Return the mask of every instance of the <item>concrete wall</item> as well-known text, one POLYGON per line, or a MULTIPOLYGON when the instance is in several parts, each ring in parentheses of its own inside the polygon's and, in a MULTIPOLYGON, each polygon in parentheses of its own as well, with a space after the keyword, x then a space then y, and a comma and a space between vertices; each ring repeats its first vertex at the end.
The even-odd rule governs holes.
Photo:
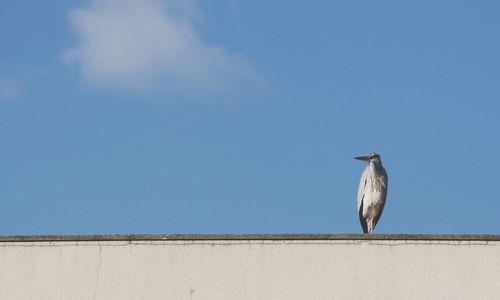
POLYGON ((223 239, 109 240, 48 240, 0 241, 0 299, 500 299, 500 237, 493 240, 430 240, 356 239, 352 237, 348 239, 274 239, 256 240, 223 239))

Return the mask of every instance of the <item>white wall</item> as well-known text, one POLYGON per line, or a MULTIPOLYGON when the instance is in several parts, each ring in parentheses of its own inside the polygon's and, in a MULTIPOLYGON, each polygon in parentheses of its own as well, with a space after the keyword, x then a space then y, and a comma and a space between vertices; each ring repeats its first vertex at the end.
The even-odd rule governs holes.
POLYGON ((500 241, 436 241, 414 240, 402 241, 378 240, 318 240, 238 241, 234 240, 198 241, 172 241, 9 242, 0 242, 0 299, 500 299, 500 241))

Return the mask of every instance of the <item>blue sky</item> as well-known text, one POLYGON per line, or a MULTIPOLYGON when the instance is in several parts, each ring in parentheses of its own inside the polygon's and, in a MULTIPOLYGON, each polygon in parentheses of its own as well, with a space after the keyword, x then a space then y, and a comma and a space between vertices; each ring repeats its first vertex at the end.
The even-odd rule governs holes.
POLYGON ((386 208, 375 232, 382 233, 499 233, 500 199, 496 192, 499 183, 500 73, 500 4, 496 1, 318 1, 308 5, 304 1, 224 0, 213 1, 179 0, 28 1, 1 1, 0 7, 0 234, 197 233, 361 233, 356 207, 357 184, 364 164, 352 158, 373 151, 380 153, 389 175, 389 192, 386 208))

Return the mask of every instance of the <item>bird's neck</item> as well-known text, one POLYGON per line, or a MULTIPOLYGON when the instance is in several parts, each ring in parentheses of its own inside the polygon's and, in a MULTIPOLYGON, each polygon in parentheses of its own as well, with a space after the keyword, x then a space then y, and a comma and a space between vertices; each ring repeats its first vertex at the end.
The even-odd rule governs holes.
POLYGON ((383 169, 382 163, 381 162, 377 162, 373 161, 369 163, 370 167, 371 168, 375 170, 378 170, 383 169))

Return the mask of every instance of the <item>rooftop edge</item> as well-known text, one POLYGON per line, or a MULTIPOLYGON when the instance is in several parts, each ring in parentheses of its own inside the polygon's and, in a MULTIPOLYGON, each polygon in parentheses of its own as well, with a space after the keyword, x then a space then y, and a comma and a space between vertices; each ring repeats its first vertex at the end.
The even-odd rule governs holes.
POLYGON ((83 241, 180 241, 235 240, 395 240, 426 241, 500 241, 500 235, 486 234, 111 234, 107 235, 22 235, 0 236, 0 243, 5 242, 60 242, 83 241))

